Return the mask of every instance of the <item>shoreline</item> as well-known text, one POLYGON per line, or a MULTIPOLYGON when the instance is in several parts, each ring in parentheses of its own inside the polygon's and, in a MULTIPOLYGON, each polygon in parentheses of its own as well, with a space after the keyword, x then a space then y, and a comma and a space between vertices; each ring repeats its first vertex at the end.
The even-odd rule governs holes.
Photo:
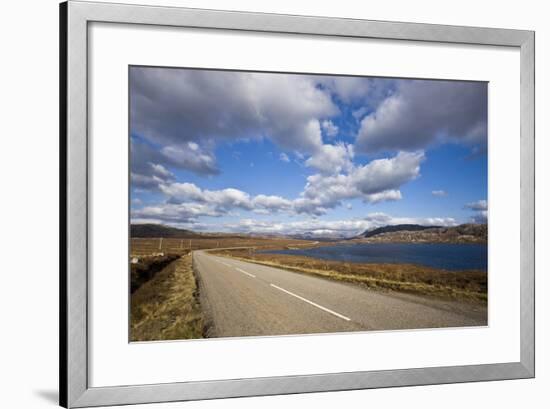
MULTIPOLYGON (((239 249, 225 249, 221 250, 209 250, 214 254, 263 265, 281 268, 300 273, 312 275, 328 279, 365 286, 371 289, 413 294, 487 304, 487 272, 479 270, 454 271, 422 266, 417 264, 371 263, 361 263, 322 259, 306 256, 261 252, 239 249)), ((263 251, 276 251, 275 248, 263 251)))
POLYGON ((431 256, 422 255, 422 251, 430 251, 428 246, 442 246, 436 249, 438 250, 447 246, 452 246, 456 249, 466 245, 470 248, 487 250, 486 244, 478 243, 382 243, 337 243, 321 246, 305 246, 301 247, 287 246, 283 248, 254 249, 256 254, 285 255, 312 258, 318 260, 357 264, 377 265, 384 264, 411 264, 421 268, 444 270, 452 273, 463 271, 477 271, 488 272, 486 256, 472 263, 448 263, 444 261, 432 262, 431 256), (397 254, 405 250, 401 257, 385 256, 380 256, 379 251, 386 252, 389 248, 397 254), (414 256, 411 257, 408 247, 403 250, 398 247, 412 245, 422 246, 413 252, 414 256), (358 246, 359 252, 347 249, 358 246), (391 245, 397 246, 395 250, 391 245), (323 248, 328 250, 318 250, 323 248))

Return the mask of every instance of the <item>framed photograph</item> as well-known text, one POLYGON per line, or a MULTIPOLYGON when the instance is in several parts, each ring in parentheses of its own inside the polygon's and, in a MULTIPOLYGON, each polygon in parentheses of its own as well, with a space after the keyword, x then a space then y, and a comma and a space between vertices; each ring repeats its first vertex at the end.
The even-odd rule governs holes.
POLYGON ((534 378, 534 32, 526 31, 69 1, 60 5, 61 144, 60 404, 68 408, 510 379, 534 378))

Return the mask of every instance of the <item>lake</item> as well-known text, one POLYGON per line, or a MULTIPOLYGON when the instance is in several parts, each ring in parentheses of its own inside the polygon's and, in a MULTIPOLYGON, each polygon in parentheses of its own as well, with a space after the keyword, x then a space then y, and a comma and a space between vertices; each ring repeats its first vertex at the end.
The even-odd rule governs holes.
POLYGON ((264 253, 308 256, 321 259, 363 263, 404 263, 422 265, 440 269, 457 271, 462 270, 480 270, 487 271, 487 244, 445 244, 439 243, 435 244, 413 243, 364 243, 362 244, 343 244, 313 248, 269 251, 264 253))

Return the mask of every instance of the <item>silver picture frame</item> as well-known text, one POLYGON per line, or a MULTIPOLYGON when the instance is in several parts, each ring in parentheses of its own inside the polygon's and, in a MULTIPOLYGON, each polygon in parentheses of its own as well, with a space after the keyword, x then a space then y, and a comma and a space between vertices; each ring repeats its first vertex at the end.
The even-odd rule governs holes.
POLYGON ((532 31, 316 17, 191 9, 183 8, 68 1, 60 5, 60 266, 60 404, 66 408, 176 401, 350 390, 373 388, 530 378, 535 376, 534 298, 535 294, 535 200, 535 137, 534 97, 535 73, 535 35, 532 31), (521 353, 519 361, 477 365, 421 368, 243 379, 104 387, 91 387, 89 383, 88 328, 88 112, 88 25, 92 22, 100 22, 310 35, 484 45, 516 48, 520 50, 521 191, 520 276, 520 343, 521 353))

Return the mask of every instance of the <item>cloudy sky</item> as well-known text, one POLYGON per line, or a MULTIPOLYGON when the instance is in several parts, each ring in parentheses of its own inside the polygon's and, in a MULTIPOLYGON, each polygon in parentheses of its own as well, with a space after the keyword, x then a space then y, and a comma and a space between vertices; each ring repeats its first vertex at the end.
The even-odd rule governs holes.
POLYGON ((452 225, 469 222, 485 223, 487 211, 487 84, 474 82, 415 80, 140 67, 130 67, 131 223, 159 223, 200 231, 289 234, 311 234, 321 236, 352 236, 366 229, 388 224, 417 223, 428 225, 452 225))

